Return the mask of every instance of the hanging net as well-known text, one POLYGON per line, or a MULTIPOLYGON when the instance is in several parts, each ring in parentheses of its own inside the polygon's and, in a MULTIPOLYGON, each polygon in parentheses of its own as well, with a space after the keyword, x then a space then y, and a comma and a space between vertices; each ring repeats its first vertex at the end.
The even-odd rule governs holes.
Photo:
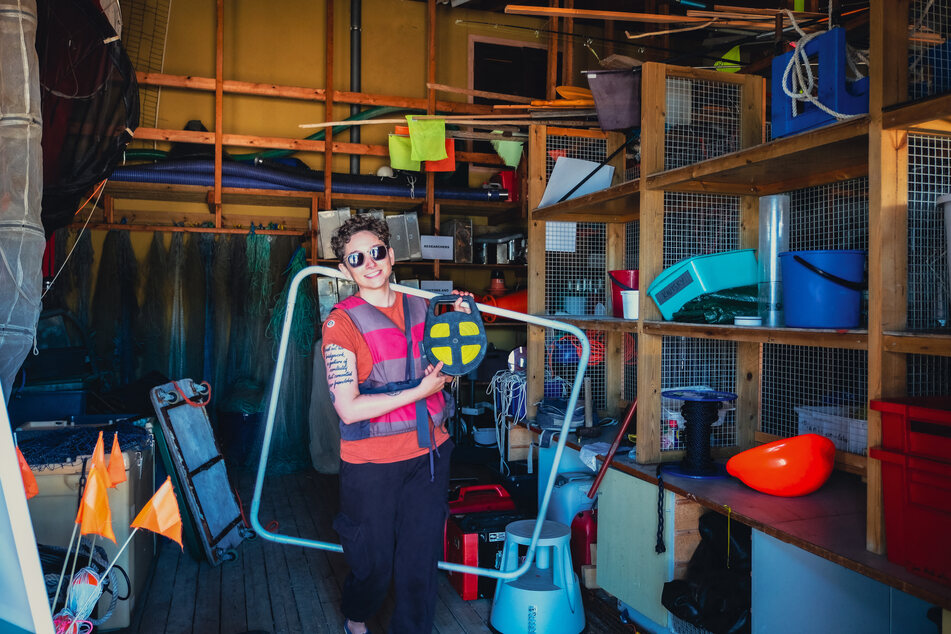
POLYGON ((141 313, 137 326, 137 338, 141 347, 139 368, 141 377, 153 371, 164 372, 167 366, 169 345, 168 338, 168 309, 171 304, 167 254, 164 239, 165 233, 154 232, 144 265, 144 294, 141 313))
POLYGON ((111 381, 107 381, 107 387, 115 387, 128 384, 134 377, 135 369, 133 327, 138 315, 137 291, 138 281, 137 263, 128 231, 111 230, 107 234, 103 244, 93 303, 92 327, 97 355, 101 362, 100 367, 111 375, 111 381))
POLYGON ((135 72, 112 26, 97 3, 86 0, 48 0, 39 4, 36 48, 39 58, 43 127, 43 178, 42 221, 47 235, 71 222, 83 194, 113 171, 138 124, 139 106, 135 72))

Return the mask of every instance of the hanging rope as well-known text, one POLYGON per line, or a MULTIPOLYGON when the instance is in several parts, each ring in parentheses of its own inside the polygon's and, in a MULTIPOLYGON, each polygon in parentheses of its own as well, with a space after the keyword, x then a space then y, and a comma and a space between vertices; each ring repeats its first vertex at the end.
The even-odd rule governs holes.
MULTIPOLYGON (((800 36, 784 72, 782 80, 782 88, 785 95, 795 102, 808 102, 827 114, 838 120, 847 120, 863 115, 857 114, 848 115, 836 111, 820 102, 816 95, 818 88, 806 50, 808 43, 827 32, 818 31, 810 34, 805 33, 800 27, 791 11, 787 9, 783 11, 794 29, 800 36)), ((867 63, 867 51, 860 51, 856 49, 849 49, 847 53, 849 68, 854 71, 855 75, 859 74, 857 63, 862 61, 860 57, 864 54, 864 63, 867 63)), ((831 28, 831 18, 828 23, 831 28)))

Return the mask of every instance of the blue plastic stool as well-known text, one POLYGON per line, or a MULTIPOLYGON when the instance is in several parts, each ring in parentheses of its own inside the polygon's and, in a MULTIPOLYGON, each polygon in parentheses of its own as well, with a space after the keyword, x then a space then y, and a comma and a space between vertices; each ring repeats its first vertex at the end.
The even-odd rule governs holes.
MULTIPOLYGON (((845 32, 840 26, 812 39, 806 46, 806 55, 818 59, 818 100, 827 107, 842 114, 851 115, 867 113, 869 108, 869 79, 865 78, 852 82, 847 81, 847 56, 845 32)), ((772 64, 772 93, 771 100, 772 122, 772 138, 779 138, 833 123, 836 119, 809 102, 794 102, 784 94, 782 83, 786 67, 795 52, 791 52, 774 58, 772 64), (801 109, 794 115, 793 107, 801 109)))
MULTIPOLYGON (((578 580, 572 568, 570 549, 570 528, 558 522, 544 521, 540 535, 533 563, 526 573, 517 579, 497 582, 491 612, 490 625, 503 634, 579 634, 586 625, 578 580)), ((511 522, 506 528, 506 536, 499 570, 508 571, 519 568, 519 547, 530 544, 535 523, 534 519, 511 522)))

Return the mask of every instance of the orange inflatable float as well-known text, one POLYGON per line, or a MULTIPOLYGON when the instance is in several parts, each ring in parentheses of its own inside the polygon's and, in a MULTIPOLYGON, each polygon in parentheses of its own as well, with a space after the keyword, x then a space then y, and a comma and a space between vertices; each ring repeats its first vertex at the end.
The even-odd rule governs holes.
POLYGON ((768 443, 742 452, 732 457, 726 464, 727 472, 755 490, 777 496, 791 497, 809 494, 820 488, 831 475, 835 457, 835 447, 831 440, 816 434, 805 434, 768 443))

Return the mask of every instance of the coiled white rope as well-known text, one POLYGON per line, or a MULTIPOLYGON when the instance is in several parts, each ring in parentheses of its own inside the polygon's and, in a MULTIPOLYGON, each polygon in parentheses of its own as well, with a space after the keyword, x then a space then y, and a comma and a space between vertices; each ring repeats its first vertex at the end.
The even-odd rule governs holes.
MULTIPOLYGON (((822 103, 813 92, 817 92, 816 79, 811 67, 806 50, 807 45, 810 41, 825 33, 818 31, 807 35, 799 26, 792 12, 787 9, 783 11, 795 30, 800 36, 794 51, 785 69, 782 81, 782 87, 784 94, 794 102, 808 102, 838 120, 845 120, 861 116, 860 114, 844 114, 836 111, 822 103)), ((852 75, 856 77, 861 75, 858 66, 859 62, 867 64, 868 58, 868 52, 848 47, 847 61, 852 75)))

